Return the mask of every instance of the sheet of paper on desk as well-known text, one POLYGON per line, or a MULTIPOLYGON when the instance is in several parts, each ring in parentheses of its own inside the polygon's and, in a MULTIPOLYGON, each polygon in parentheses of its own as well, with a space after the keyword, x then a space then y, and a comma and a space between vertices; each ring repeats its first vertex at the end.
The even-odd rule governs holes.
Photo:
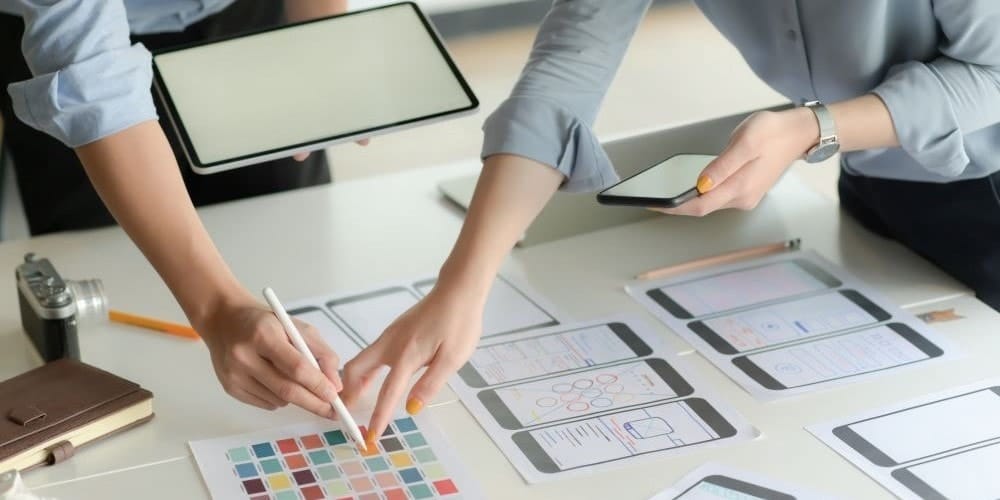
POLYGON ((780 481, 752 472, 738 469, 716 463, 707 463, 688 474, 672 487, 654 496, 649 500, 831 500, 835 497, 818 493, 799 486, 780 481))
MULTIPOLYGON (((344 361, 351 359, 365 347, 374 342, 397 317, 419 301, 433 286, 435 279, 425 279, 391 284, 365 291, 324 296, 294 301, 287 306, 290 314, 315 326, 323 337, 344 361)), ((491 290, 484 313, 483 338, 486 339, 534 328, 558 325, 559 321, 553 307, 527 287, 499 276, 491 290)))
POLYGON ((758 433, 744 418, 719 399, 704 391, 705 387, 641 320, 624 317, 542 329, 485 340, 450 383, 469 410, 527 481, 533 483, 624 466, 636 462, 707 446, 717 446, 752 439, 758 433))
POLYGON ((377 444, 378 449, 361 453, 334 421, 319 421, 227 437, 191 442, 190 447, 211 495, 214 500, 314 500, 320 499, 399 500, 434 498, 470 499, 482 497, 479 487, 466 473, 446 440, 427 420, 419 417, 398 416, 377 444))
POLYGON ((1000 382, 999 378, 957 388, 839 420, 807 427, 811 433, 900 498, 945 499, 1000 498, 1000 382))
POLYGON ((917 318, 895 306, 861 281, 813 252, 802 251, 761 258, 653 281, 632 281, 625 286, 628 293, 757 399, 770 400, 816 390, 838 386, 938 360, 956 357, 958 353, 954 346, 917 318))

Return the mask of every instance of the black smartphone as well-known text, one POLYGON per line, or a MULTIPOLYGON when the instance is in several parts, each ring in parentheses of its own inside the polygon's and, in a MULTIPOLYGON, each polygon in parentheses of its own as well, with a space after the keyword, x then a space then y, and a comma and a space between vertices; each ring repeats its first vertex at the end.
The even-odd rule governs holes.
POLYGON ((715 157, 714 155, 694 154, 680 154, 668 158, 641 171, 600 192, 596 197, 600 204, 671 208, 678 206, 697 197, 699 193, 696 187, 698 177, 704 169, 715 157))
POLYGON ((757 309, 746 310, 689 323, 688 328, 721 354, 732 355, 880 323, 889 319, 891 315, 855 290, 841 290, 801 298, 787 302, 774 304, 763 310, 757 309))
POLYGON ((771 500, 797 500, 794 496, 733 478, 720 475, 712 475, 703 478, 699 481, 673 498, 673 500, 692 500, 710 498, 750 499, 771 500))
POLYGON ((630 457, 690 446, 735 436, 738 431, 710 403, 700 398, 691 398, 683 400, 668 402, 514 433, 510 438, 539 472, 553 473, 612 462, 630 457), (594 452, 580 453, 583 448, 590 448, 594 452))
POLYGON ((897 322, 863 330, 850 332, 821 339, 757 352, 733 358, 732 363, 761 386, 771 390, 783 390, 842 379, 923 361, 943 355, 943 350, 906 325, 897 322))
POLYGON ((457 372, 465 384, 474 388, 481 388, 612 363, 618 361, 643 357, 652 354, 652 349, 625 323, 611 323, 551 333, 519 340, 488 345, 477 348, 467 363, 457 372))
POLYGON ((826 271, 804 258, 753 266, 690 280, 647 291, 647 296, 676 318, 687 319, 721 313, 773 301, 838 287, 843 283, 826 271))
POLYGON ((584 415, 600 413, 688 396, 695 392, 689 383, 664 360, 656 358, 648 358, 644 360, 626 362, 585 371, 486 390, 478 392, 478 399, 504 429, 514 430, 576 418, 584 415))
POLYGON ((1000 387, 994 386, 855 422, 834 428, 833 434, 872 463, 884 467, 893 467, 921 460, 976 444, 980 444, 1000 438, 1000 427, 996 426, 1000 418, 1000 387), (961 424, 962 433, 933 433, 933 428, 942 425, 942 414, 958 419, 953 424, 961 424))

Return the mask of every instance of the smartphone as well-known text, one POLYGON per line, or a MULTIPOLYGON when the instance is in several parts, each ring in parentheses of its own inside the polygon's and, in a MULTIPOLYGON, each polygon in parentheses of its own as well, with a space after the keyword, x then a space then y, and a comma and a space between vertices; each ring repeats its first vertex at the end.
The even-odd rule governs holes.
POLYGON ((826 382, 879 371, 922 361, 943 355, 943 350, 904 324, 893 323, 864 330, 847 333, 814 341, 754 353, 732 358, 732 363, 761 386, 771 390, 783 390, 826 382))
POLYGON ((1000 387, 995 386, 875 417, 834 428, 833 434, 872 463, 884 467, 892 467, 917 461, 972 445, 979 444, 1000 438, 1000 387), (942 426, 948 426, 947 432, 937 432, 933 430, 942 426))
POLYGON ((710 404, 700 397, 658 404, 645 407, 514 433, 511 438, 537 470, 544 473, 554 473, 611 462, 635 456, 684 447, 734 436, 738 431, 710 404))
POLYGON ((478 399, 504 429, 513 430, 566 420, 589 414, 598 413, 691 395, 694 391, 690 384, 665 361, 656 357, 639 361, 632 361, 576 373, 478 392, 478 399))
POLYGON ((349 360, 355 356, 367 345, 335 323, 328 313, 317 307, 308 306, 289 310, 288 314, 309 323, 317 329, 324 341, 328 343, 342 361, 349 360))
POLYGON ((1000 498, 1000 476, 996 473, 1000 458, 1000 443, 996 442, 990 444, 938 458, 904 468, 894 470, 890 475, 921 498, 931 500, 942 500, 962 498, 1000 498))
POLYGON ((483 346, 476 349, 468 362, 457 372, 465 384, 474 388, 481 388, 543 376, 563 373, 589 367, 604 365, 618 361, 640 358, 652 354, 652 348, 624 323, 610 323, 610 324, 585 327, 562 332, 555 332, 529 338, 483 346))
MULTIPOLYGON (((483 314, 483 325, 482 338, 486 338, 540 328, 559 325, 558 321, 535 301, 501 276, 498 276, 491 288, 489 294, 483 314)), ((427 295, 436 283, 436 279, 429 279, 414 284, 414 289, 423 296, 427 295)))
POLYGON ((843 283, 826 271, 806 259, 795 259, 739 269, 677 283, 647 291, 647 296, 676 318, 687 319, 721 313, 750 306, 838 287, 843 283))
POLYGON ((734 500, 797 500, 794 496, 757 485, 721 475, 711 475, 702 479, 673 498, 673 500, 711 500, 715 499, 734 500))
POLYGON ((355 296, 329 301, 326 306, 351 332, 364 341, 366 345, 373 343, 395 319, 418 302, 418 297, 406 287, 393 287, 355 296))
POLYGON ((856 291, 850 290, 840 290, 740 312, 689 323, 688 328, 718 352, 724 354, 731 355, 875 324, 890 319, 890 314, 856 291))
POLYGON ((698 177, 704 169, 715 157, 714 155, 692 154, 679 154, 663 160, 604 190, 596 196, 600 204, 672 208, 698 197, 699 193, 696 187, 698 177))

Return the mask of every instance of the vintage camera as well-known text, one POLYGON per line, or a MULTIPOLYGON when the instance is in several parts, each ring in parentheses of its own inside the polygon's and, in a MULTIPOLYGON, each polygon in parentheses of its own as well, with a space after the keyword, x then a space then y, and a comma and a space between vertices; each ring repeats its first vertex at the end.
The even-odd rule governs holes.
POLYGON ((17 267, 15 274, 17 283, 22 325, 26 333, 45 362, 68 357, 75 359, 80 358, 77 331, 80 324, 92 320, 102 320, 107 318, 107 302, 102 282, 97 279, 78 281, 63 280, 48 259, 36 259, 34 253, 25 255, 25 262, 17 267))

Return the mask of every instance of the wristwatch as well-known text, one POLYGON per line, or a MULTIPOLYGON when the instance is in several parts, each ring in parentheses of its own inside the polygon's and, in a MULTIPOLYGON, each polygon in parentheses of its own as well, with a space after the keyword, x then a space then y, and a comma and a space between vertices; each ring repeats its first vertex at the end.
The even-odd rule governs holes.
POLYGON ((804 106, 810 109, 814 114, 817 120, 820 130, 818 143, 808 150, 803 159, 808 163, 819 163, 829 158, 839 151, 840 144, 832 114, 824 104, 819 101, 804 102, 804 106))

